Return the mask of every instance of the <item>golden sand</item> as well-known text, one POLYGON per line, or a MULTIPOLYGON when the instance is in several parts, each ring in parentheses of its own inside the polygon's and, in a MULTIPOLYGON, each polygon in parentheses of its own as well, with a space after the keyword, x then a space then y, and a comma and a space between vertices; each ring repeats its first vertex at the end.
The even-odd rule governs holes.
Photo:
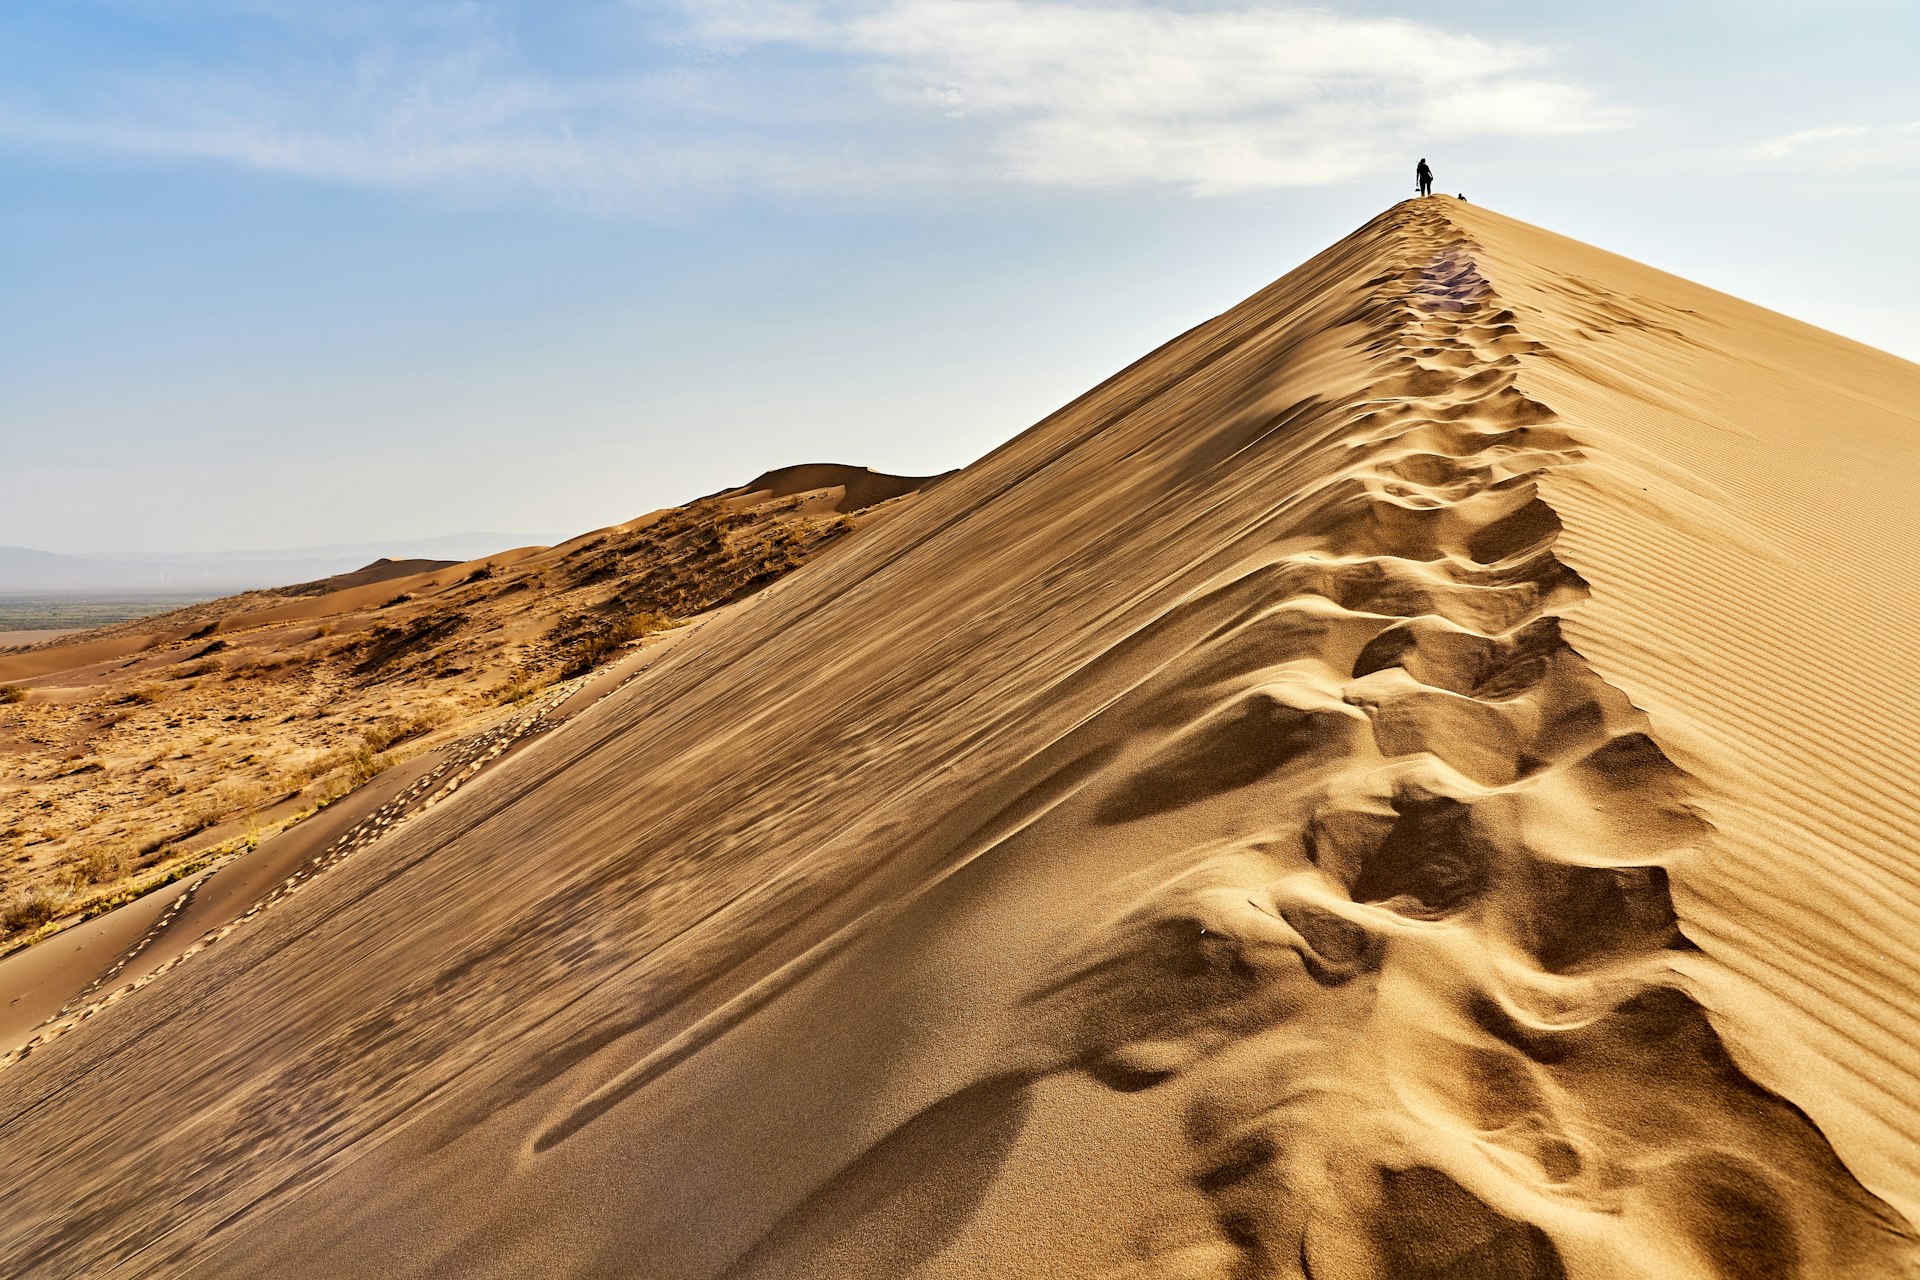
POLYGON ((633 682, 222 942, 0 1074, 0 1269, 10 1274, 342 1276, 1583 1278, 1910 1276, 1920 1202, 1920 874, 1912 779, 1920 769, 1920 585, 1904 566, 1920 520, 1920 368, 1456 200, 1405 202, 1231 311, 1187 333, 676 647, 633 682))

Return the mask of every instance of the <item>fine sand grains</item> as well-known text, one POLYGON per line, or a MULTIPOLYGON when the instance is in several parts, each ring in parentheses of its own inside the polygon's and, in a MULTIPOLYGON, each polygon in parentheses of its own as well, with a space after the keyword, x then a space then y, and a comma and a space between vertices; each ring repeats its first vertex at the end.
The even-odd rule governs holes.
MULTIPOLYGON (((1782 366, 1831 341, 1450 201, 1404 203, 1233 310, 1182 336, 676 648, 642 678, 286 898, 229 939, 0 1074, 0 1269, 25 1274, 784 1277, 1128 1277, 1132 1280, 1873 1277, 1914 1275, 1908 1113, 1920 1061, 1901 1015, 1920 988, 1902 933, 1916 860, 1899 820, 1900 732, 1853 724, 1866 693, 1813 697, 1828 649, 1793 601, 1828 607, 1757 494, 1791 468, 1780 440, 1748 448, 1743 479, 1697 476, 1756 405, 1715 395, 1743 326, 1777 326, 1782 366), (1860 763, 1829 802, 1791 764, 1838 770, 1844 749, 1860 763), (1762 653, 1673 600, 1726 603, 1762 653)), ((1823 461, 1910 456, 1880 403, 1861 443, 1836 411, 1823 461)), ((1913 654, 1887 645, 1881 691, 1904 716, 1913 654)), ((1835 670, 1863 682, 1864 643, 1832 646, 1835 670)), ((1843 345, 1828 354, 1862 377, 1881 366, 1843 345)))
MULTIPOLYGON (((1558 615, 1586 598, 1586 584, 1554 555, 1561 526, 1538 481, 1585 458, 1556 413, 1515 386, 1522 362, 1549 349, 1522 334, 1474 262, 1478 245, 1429 207, 1400 219, 1396 247, 1411 264, 1368 281, 1372 300, 1356 313, 1377 377, 1342 411, 1317 410, 1288 424, 1321 455, 1288 507, 1287 527, 1315 532, 1314 549, 1256 557, 1128 640, 1142 646, 1161 630, 1203 635, 1099 717, 1123 721, 1131 749, 1082 780, 1050 826, 1124 831, 1180 814, 1186 851, 1123 880, 1120 910, 1024 997, 1009 1057, 1040 1061, 994 1083, 996 1115, 1016 1108, 1053 1073, 1077 1068, 1113 1091, 1169 1091, 1210 1223, 1163 1222, 1133 1242, 1125 1275, 1452 1277, 1886 1275, 1912 1260, 1906 1224, 1857 1185, 1800 1111, 1742 1076, 1697 1003, 1680 989, 1674 958, 1691 952, 1670 901, 1666 868, 1711 836, 1691 780, 1659 750, 1639 712, 1564 641, 1558 615)), ((994 1244, 948 1243, 944 1268, 904 1234, 914 1216, 892 1198, 876 1213, 874 1177, 855 1164, 793 1211, 729 1275, 889 1274, 909 1261, 938 1272, 992 1273, 994 1244)), ((637 1066, 543 1138, 561 1139, 752 1010, 747 1000, 637 1066)), ((968 1090, 911 1119, 884 1146, 982 1105, 968 1090)), ((953 1178, 950 1154, 921 1157, 953 1178)))
POLYGON ((1549 480, 1545 489, 1568 523, 1559 554, 1599 585, 1591 602, 1568 618, 1571 638, 1593 663, 1649 713, 1660 741, 1697 776, 1715 833, 1699 856, 1676 868, 1676 893, 1687 930, 1709 961, 1681 965, 1751 1069, 1807 1109, 1859 1175, 1912 1218, 1920 1214, 1920 791, 1920 575, 1920 367, 1665 274, 1477 208, 1451 214, 1487 242, 1482 258, 1528 330, 1554 346, 1555 358, 1526 363, 1520 384, 1555 404, 1596 464, 1549 480))

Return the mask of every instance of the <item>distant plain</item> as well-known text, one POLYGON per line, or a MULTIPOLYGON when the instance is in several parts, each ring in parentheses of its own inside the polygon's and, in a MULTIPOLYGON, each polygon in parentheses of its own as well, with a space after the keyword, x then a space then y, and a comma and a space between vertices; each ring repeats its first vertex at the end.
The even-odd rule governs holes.
POLYGON ((0 646, 42 638, 8 639, 10 632, 88 629, 167 612, 216 597, 220 591, 136 593, 68 592, 54 591, 0 595, 0 646))

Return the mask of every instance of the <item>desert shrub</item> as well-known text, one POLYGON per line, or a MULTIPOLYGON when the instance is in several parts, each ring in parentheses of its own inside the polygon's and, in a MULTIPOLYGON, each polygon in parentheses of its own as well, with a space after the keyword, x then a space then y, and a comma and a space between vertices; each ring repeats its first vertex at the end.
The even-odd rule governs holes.
POLYGON ((462 585, 487 580, 494 576, 495 571, 491 563, 486 563, 475 569, 462 580, 462 585))
POLYGON ((382 752, 409 739, 428 732, 446 723, 453 717, 454 711, 452 707, 442 703, 436 703, 404 717, 394 717, 378 721, 361 733, 362 745, 376 753, 382 752))
POLYGON ((169 838, 179 840, 220 824, 230 818, 255 809, 272 794, 272 789, 264 782, 253 779, 231 779, 201 791, 195 795, 185 811, 183 827, 169 838))
POLYGON ((622 570, 621 556, 618 551, 606 551, 576 563, 572 569, 571 585, 577 588, 612 578, 622 570))
POLYGON ((88 884, 104 884, 124 876, 129 861, 126 849, 117 843, 91 845, 73 864, 73 870, 78 880, 88 884))
POLYGON ((175 834, 174 839, 183 839, 218 824, 222 815, 219 806, 212 796, 202 796, 186 808, 181 829, 175 834))
MULTIPOLYGON (((222 804, 230 812, 255 809, 269 797, 270 789, 262 780, 251 778, 229 780, 215 789, 222 804)), ((246 760, 250 761, 255 757, 249 756, 246 760)))
POLYGON ((587 673, 614 656, 624 644, 671 625, 673 620, 658 612, 640 611, 598 628, 567 646, 560 654, 561 661, 560 678, 564 679, 587 673))
POLYGON ((0 932, 12 933, 38 927, 58 917, 67 907, 69 894, 60 889, 49 886, 32 886, 17 892, 0 910, 0 932))
POLYGON ((362 785, 382 773, 391 763, 383 754, 366 743, 362 742, 346 750, 344 763, 346 777, 353 786, 362 785))
POLYGON ((24 701, 27 696, 27 691, 18 685, 10 684, 0 684, 0 705, 18 703, 24 701))
POLYGON ((551 684, 551 679, 528 673, 523 673, 491 693, 490 700, 497 705, 518 705, 527 701, 551 684))
POLYGON ((416 736, 429 732, 453 718, 454 708, 446 704, 436 703, 412 715, 379 721, 361 732, 357 741, 310 762, 281 778, 282 784, 301 785, 305 779, 324 776, 328 779, 321 789, 320 802, 324 804, 373 779, 405 758, 406 753, 396 753, 393 748, 416 736))

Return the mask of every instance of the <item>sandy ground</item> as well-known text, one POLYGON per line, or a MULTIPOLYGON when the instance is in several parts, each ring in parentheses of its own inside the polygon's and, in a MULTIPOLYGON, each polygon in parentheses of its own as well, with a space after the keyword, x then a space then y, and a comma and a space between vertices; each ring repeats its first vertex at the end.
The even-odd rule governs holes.
POLYGON ((194 884, 197 877, 179 880, 126 906, 69 929, 41 944, 0 960, 0 993, 4 993, 4 1007, 0 1007, 0 1043, 12 1048, 26 1043, 36 1030, 137 944, 194 884))
POLYGON ((1920 368, 1454 200, 1400 205, 1232 311, 1182 336, 811 565, 735 606, 389 834, 376 834, 248 925, 0 1071, 0 1270, 25 1275, 869 1277, 1878 1277, 1916 1274, 1920 860, 1911 835, 1920 585, 1900 571, 1920 510, 1859 493, 1915 493, 1920 368))
POLYGON ((16 646, 37 644, 77 633, 78 629, 49 628, 51 629, 0 631, 0 649, 16 646))
POLYGON ((465 785, 470 786, 540 733, 553 731, 640 675, 723 610, 651 639, 593 673, 556 686, 534 705, 479 733, 443 746, 386 772, 315 815, 243 853, 0 960, 0 989, 8 998, 0 1012, 0 1067, 14 1064, 166 974, 265 911, 283 904, 305 883, 346 856, 386 836, 465 785))

